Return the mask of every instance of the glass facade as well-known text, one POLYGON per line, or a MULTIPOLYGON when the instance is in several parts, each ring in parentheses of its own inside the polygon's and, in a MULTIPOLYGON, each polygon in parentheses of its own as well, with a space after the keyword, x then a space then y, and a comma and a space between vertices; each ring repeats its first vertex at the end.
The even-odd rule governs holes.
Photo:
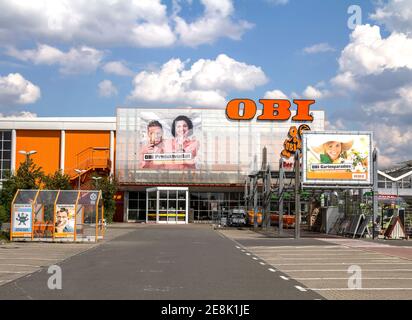
MULTIPOLYGON (((296 123, 289 121, 276 122, 264 121, 234 121, 227 119, 224 109, 177 109, 172 111, 164 109, 132 109, 118 108, 117 113, 116 163, 116 174, 121 184, 181 184, 189 186, 193 184, 243 184, 246 176, 251 171, 259 168, 262 160, 262 149, 266 146, 268 162, 273 170, 277 169, 284 142, 292 125, 298 126, 302 123, 296 123), (179 167, 170 165, 156 168, 144 167, 141 160, 148 133, 147 123, 151 121, 157 121, 162 123, 163 131, 167 131, 171 127, 170 123, 175 115, 184 115, 197 121, 193 125, 193 131, 192 140, 196 139, 197 147, 194 157, 196 163, 191 167, 183 165, 179 167)), ((324 111, 311 111, 315 120, 311 123, 307 123, 312 131, 324 131, 324 111)), ((296 113, 292 110, 292 116, 296 113)))
POLYGON ((5 178, 8 171, 9 172, 11 168, 11 156, 12 132, 10 131, 0 131, 0 186, 2 182, 5 178))

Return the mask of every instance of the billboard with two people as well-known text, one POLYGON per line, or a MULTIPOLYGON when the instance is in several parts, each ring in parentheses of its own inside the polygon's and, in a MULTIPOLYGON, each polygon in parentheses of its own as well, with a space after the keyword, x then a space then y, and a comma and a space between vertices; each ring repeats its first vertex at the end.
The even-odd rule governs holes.
POLYGON ((140 135, 143 139, 141 140, 139 166, 140 169, 152 169, 179 170, 196 169, 199 164, 199 153, 200 143, 196 135, 201 129, 201 120, 200 115, 195 112, 191 113, 190 117, 177 112, 172 112, 164 113, 165 112, 155 114, 150 112, 141 112, 140 135))
POLYGON ((368 132, 306 132, 303 136, 303 183, 319 185, 324 184, 351 185, 372 185, 371 172, 371 167, 372 133, 368 132))

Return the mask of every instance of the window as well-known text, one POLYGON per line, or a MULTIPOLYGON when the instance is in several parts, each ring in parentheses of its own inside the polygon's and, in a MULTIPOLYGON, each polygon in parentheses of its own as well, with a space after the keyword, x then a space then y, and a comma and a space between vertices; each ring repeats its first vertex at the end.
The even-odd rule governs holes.
POLYGON ((0 131, 0 182, 4 180, 8 171, 11 169, 11 144, 12 146, 11 137, 11 131, 0 131))

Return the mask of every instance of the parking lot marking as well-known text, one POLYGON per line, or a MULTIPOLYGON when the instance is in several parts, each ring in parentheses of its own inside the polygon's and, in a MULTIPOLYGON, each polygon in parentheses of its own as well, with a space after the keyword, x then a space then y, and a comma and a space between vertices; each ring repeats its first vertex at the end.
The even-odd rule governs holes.
MULTIPOLYGON (((304 269, 300 270, 287 270, 287 272, 343 272, 347 273, 347 269, 304 269)), ((412 272, 412 269, 392 269, 388 270, 376 269, 362 269, 363 272, 394 272, 392 271, 401 272, 412 272)))
POLYGON ((238 246, 234 246, 238 249, 240 249, 242 248, 238 246))
MULTIPOLYGON (((297 277, 292 279, 299 280, 305 280, 309 281, 322 280, 348 280, 348 277, 342 277, 330 278, 326 277, 316 278, 301 278, 297 277)), ((412 278, 408 278, 390 277, 392 278, 384 277, 362 277, 362 280, 412 280, 412 278)))
POLYGON ((299 291, 306 292, 307 290, 300 286, 295 286, 295 289, 296 287, 299 291))
MULTIPOLYGON (((358 264, 365 265, 386 265, 384 266, 391 265, 412 265, 412 263, 408 263, 400 262, 396 263, 390 262, 362 262, 358 264)), ((353 262, 340 262, 338 263, 300 263, 300 265, 322 265, 320 266, 327 265, 352 265, 355 263, 353 262)), ((297 263, 292 264, 286 263, 288 264, 277 263, 273 263, 274 265, 279 266, 295 266, 296 264, 297 263)), ((271 259, 266 259, 269 260, 271 259)))
POLYGON ((35 265, 19 264, 0 264, 0 266, 9 266, 24 267, 28 267, 39 268, 42 266, 35 265))
POLYGON ((277 271, 271 268, 267 269, 272 272, 276 272, 277 271))
POLYGON ((0 257, 0 260, 38 260, 51 261, 55 261, 58 259, 45 258, 29 257, 18 257, 14 258, 8 257, 0 257))
POLYGON ((254 257, 251 258, 254 260, 258 260, 258 258, 254 257))
POLYGON ((260 263, 261 265, 265 265, 265 263, 261 262, 260 263))
POLYGON ((0 273, 2 273, 15 274, 15 273, 17 274, 26 273, 29 271, 0 271, 0 273))
POLYGON ((280 276, 280 278, 282 278, 284 280, 288 280, 290 279, 284 276, 280 276))
POLYGON ((250 256, 251 254, 247 252, 246 251, 246 255, 250 256))
POLYGON ((412 289, 412 288, 307 288, 314 291, 383 291, 381 290, 390 291, 401 291, 399 290, 407 291, 411 291, 412 289))

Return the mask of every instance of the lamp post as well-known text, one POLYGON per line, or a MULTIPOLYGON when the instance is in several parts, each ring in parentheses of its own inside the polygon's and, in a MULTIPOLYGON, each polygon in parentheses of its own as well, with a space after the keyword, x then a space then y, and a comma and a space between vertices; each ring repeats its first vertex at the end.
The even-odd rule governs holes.
POLYGON ((81 174, 87 171, 88 170, 78 169, 74 169, 75 172, 78 173, 78 179, 79 177, 78 184, 78 190, 80 190, 80 184, 81 174))
POLYGON ((28 151, 22 150, 20 150, 19 153, 25 155, 26 157, 26 163, 28 162, 30 155, 35 154, 38 152, 35 150, 28 151))
POLYGON ((95 180, 95 188, 98 189, 98 182, 101 178, 102 180, 102 177, 93 177, 91 178, 95 180))

